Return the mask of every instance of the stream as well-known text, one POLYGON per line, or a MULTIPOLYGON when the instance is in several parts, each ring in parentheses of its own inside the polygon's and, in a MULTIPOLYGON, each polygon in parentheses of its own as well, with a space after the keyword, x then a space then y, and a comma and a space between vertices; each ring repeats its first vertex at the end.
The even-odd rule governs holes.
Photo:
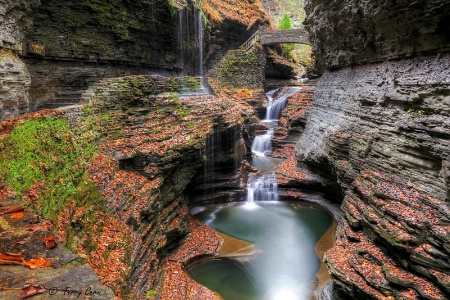
POLYGON ((301 300, 312 299, 317 285, 316 275, 321 265, 315 251, 316 243, 333 223, 333 217, 324 209, 306 203, 278 201, 278 186, 275 171, 280 159, 271 158, 271 140, 281 114, 287 103, 287 98, 298 92, 301 88, 293 87, 267 92, 268 101, 267 110, 264 122, 268 125, 267 133, 255 137, 252 146, 253 158, 248 161, 258 169, 258 173, 249 176, 246 201, 202 206, 191 208, 191 214, 219 232, 254 244, 258 250, 251 255, 229 258, 215 258, 203 260, 190 266, 187 271, 192 278, 201 284, 218 293, 226 300, 301 300))

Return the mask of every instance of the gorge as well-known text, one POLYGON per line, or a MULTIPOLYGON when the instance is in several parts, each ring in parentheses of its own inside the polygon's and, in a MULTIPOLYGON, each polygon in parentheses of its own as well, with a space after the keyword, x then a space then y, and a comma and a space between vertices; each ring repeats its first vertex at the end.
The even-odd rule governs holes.
MULTIPOLYGON (((316 64, 296 63, 286 57, 286 45, 240 47, 259 30, 274 31, 278 12, 292 2, 249 0, 114 0, 1 0, 0 7, 0 299, 64 299, 69 291, 89 292, 92 299, 408 299, 450 299, 450 52, 450 4, 447 0, 419 1, 383 0, 305 0, 304 32, 308 32, 316 64), (294 78, 300 71, 312 80, 294 78), (277 254, 287 259, 280 263, 277 254)), ((299 14, 289 13, 295 22, 299 14)))

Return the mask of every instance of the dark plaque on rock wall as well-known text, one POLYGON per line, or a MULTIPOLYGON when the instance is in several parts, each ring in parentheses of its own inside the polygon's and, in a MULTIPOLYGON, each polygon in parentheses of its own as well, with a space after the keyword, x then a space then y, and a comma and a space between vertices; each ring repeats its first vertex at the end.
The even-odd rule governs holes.
POLYGON ((37 55, 41 56, 45 56, 45 46, 41 44, 35 42, 29 41, 28 44, 28 53, 37 55))

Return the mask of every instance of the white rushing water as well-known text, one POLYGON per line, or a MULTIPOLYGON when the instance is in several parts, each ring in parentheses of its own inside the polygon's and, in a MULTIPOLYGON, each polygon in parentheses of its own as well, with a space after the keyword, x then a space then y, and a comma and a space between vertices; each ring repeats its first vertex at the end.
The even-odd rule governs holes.
POLYGON ((268 98, 268 102, 266 110, 266 117, 265 121, 274 120, 278 121, 280 119, 282 111, 286 107, 287 103, 287 99, 302 89, 298 87, 289 87, 287 88, 278 88, 280 89, 270 91, 266 95, 268 98))
MULTIPOLYGON (((256 136, 253 141, 251 149, 254 154, 258 157, 265 157, 271 154, 272 150, 271 140, 274 135, 274 125, 270 123, 272 121, 278 121, 281 116, 282 110, 286 107, 288 98, 301 90, 301 88, 295 87, 287 87, 269 91, 266 95, 268 98, 268 103, 266 111, 266 119, 264 121, 269 123, 269 128, 264 135, 256 136)), ((252 174, 249 178, 247 185, 247 202, 252 204, 256 201, 274 201, 278 199, 277 182, 277 178, 275 174, 256 175, 252 174)))
POLYGON ((271 140, 274 134, 274 128, 270 128, 264 135, 256 136, 253 141, 251 149, 252 149, 252 151, 256 156, 263 157, 271 152, 272 148, 271 147, 271 140))
POLYGON ((198 10, 197 15, 197 23, 198 21, 197 28, 197 32, 196 34, 198 38, 198 47, 199 67, 199 71, 198 69, 200 79, 201 89, 203 91, 205 90, 204 81, 203 59, 203 17, 201 11, 202 10, 198 10))
POLYGON ((256 201, 274 201, 278 200, 278 188, 277 179, 275 174, 265 174, 262 176, 257 176, 253 174, 249 176, 247 188, 247 202, 252 203, 256 201))

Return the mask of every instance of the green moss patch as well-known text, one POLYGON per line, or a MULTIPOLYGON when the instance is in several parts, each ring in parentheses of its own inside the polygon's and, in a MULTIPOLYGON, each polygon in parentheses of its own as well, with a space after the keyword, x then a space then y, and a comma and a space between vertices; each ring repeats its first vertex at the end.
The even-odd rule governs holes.
POLYGON ((81 136, 76 136, 69 127, 67 120, 63 117, 49 117, 29 121, 15 127, 7 138, 3 140, 0 146, 0 175, 16 192, 18 198, 23 198, 29 201, 44 217, 56 220, 61 211, 65 209, 68 202, 72 200, 82 205, 95 193, 96 188, 89 181, 85 173, 87 164, 95 153, 96 147, 92 141, 81 136))

